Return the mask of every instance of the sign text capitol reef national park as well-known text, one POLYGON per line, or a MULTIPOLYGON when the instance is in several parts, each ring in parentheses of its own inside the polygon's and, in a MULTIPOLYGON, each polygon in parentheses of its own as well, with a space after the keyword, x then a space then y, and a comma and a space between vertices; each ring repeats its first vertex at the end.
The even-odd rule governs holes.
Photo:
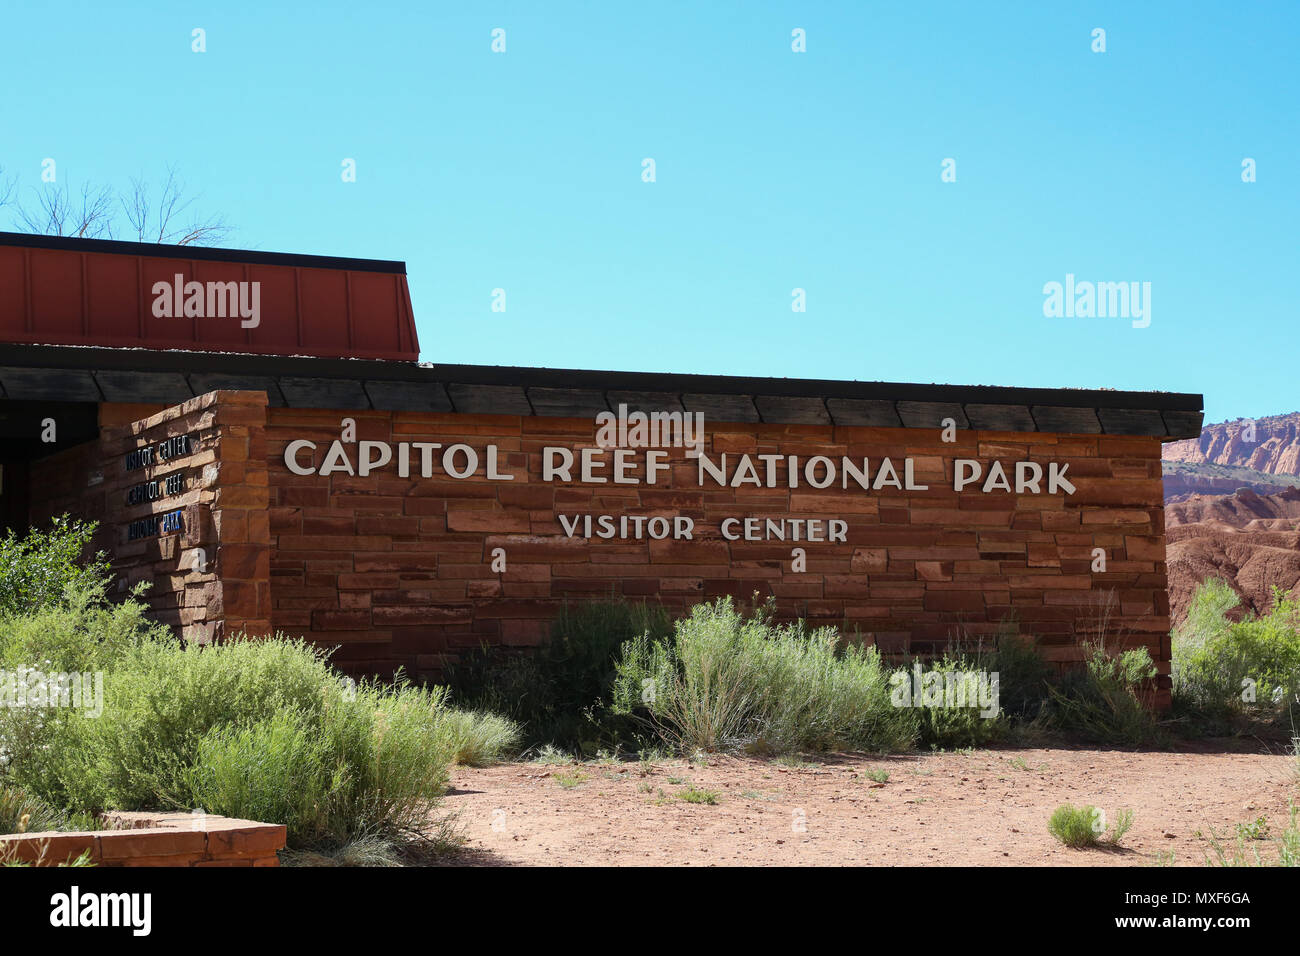
MULTIPOLYGON (((659 476, 673 468, 667 447, 680 447, 697 463, 697 484, 702 487, 810 488, 872 491, 925 491, 931 486, 917 482, 913 458, 894 459, 820 455, 748 454, 711 456, 703 449, 703 416, 698 413, 628 411, 621 405, 618 413, 603 412, 596 416, 596 447, 545 446, 541 450, 541 481, 548 482, 630 485, 658 483, 659 476)), ((315 442, 299 438, 286 444, 283 461, 290 472, 299 476, 336 474, 363 477, 389 469, 400 478, 441 476, 459 480, 479 478, 491 481, 513 481, 516 476, 499 470, 501 454, 497 445, 487 444, 482 453, 466 443, 356 441, 333 440, 318 465, 302 460, 319 448, 315 442)), ((978 459, 956 458, 953 464, 953 490, 1016 494, 1073 494, 1076 489, 1066 476, 1069 463, 995 460, 987 466, 978 459)), ((692 539, 694 528, 693 518, 638 515, 561 515, 557 517, 567 537, 692 539)), ((762 519, 742 516, 722 518, 719 531, 728 540, 846 541, 847 521, 840 519, 762 519)))

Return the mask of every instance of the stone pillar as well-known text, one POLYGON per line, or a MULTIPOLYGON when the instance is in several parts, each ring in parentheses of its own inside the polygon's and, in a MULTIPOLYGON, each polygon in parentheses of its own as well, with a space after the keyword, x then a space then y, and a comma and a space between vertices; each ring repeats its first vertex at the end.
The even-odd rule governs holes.
POLYGON ((259 391, 213 391, 124 426, 103 429, 100 440, 101 482, 87 491, 101 500, 86 508, 100 517, 99 546, 109 553, 118 581, 118 595, 124 595, 141 581, 151 582, 145 597, 156 619, 176 629, 186 640, 207 643, 242 631, 255 636, 271 632, 270 549, 265 431, 267 396, 259 391))

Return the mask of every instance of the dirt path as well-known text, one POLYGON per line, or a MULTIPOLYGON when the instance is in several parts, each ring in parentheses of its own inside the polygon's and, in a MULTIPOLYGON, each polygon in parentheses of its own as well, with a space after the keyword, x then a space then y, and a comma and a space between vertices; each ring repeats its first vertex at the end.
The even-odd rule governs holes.
POLYGON ((635 762, 554 765, 515 763, 484 769, 456 768, 446 806, 458 812, 468 841, 461 864, 622 865, 1147 865, 1154 862, 1202 865, 1208 844, 1195 832, 1231 834, 1235 824, 1266 816, 1276 832, 1285 821, 1288 796, 1298 796, 1294 758, 1268 753, 1142 753, 1088 750, 997 750, 884 757, 845 755, 808 763, 711 756, 707 764, 667 760, 646 768, 635 762), (1118 850, 1071 850, 1060 847, 1045 829, 1053 808, 1066 802, 1135 810, 1134 825, 1118 850), (716 804, 685 802, 691 788, 716 793, 716 804), (883 785, 867 776, 871 770, 889 773, 883 785))

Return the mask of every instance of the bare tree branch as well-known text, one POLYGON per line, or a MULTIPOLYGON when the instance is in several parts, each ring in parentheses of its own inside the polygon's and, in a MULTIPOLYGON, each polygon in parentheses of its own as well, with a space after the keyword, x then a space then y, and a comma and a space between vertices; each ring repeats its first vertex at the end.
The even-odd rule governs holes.
POLYGON ((181 245, 203 245, 220 242, 230 232, 230 228, 219 218, 203 222, 191 216, 188 224, 183 226, 177 224, 194 202, 194 197, 185 198, 184 185, 180 180, 174 167, 168 166, 166 180, 156 203, 151 200, 149 183, 140 178, 133 178, 131 195, 121 199, 127 218, 140 241, 181 245))
POLYGON ((108 187, 95 187, 89 183, 82 184, 79 197, 75 197, 66 183, 62 185, 51 185, 43 192, 37 191, 37 204, 34 209, 18 202, 15 207, 18 218, 28 231, 51 235, 84 238, 113 238, 112 208, 113 194, 108 187))
POLYGON ((10 203, 15 191, 17 182, 17 176, 15 175, 6 180, 3 167, 0 167, 0 208, 10 203))
MULTIPOLYGON (((189 212, 195 197, 186 197, 184 186, 173 167, 168 167, 166 181, 156 201, 146 180, 141 177, 132 178, 129 191, 119 194, 108 188, 86 183, 81 186, 79 197, 73 195, 68 184, 48 186, 44 192, 36 190, 36 206, 27 206, 15 198, 13 204, 16 224, 25 232, 86 238, 113 238, 119 226, 116 215, 119 205, 127 221, 127 231, 143 242, 183 245, 204 245, 220 243, 230 232, 230 227, 220 218, 204 220, 189 212)), ((16 177, 6 184, 0 169, 0 208, 15 196, 16 177)))
POLYGON ((139 177, 132 177, 131 182, 131 192, 120 199, 132 232, 136 233, 140 241, 144 241, 144 237, 147 231, 149 219, 149 208, 146 183, 139 177))

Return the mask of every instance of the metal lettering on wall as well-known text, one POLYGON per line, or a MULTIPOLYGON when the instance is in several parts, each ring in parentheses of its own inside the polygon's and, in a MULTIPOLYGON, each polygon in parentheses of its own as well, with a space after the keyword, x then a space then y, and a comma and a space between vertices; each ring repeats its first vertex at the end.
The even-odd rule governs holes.
POLYGON ((124 461, 125 470, 129 472, 150 465, 167 461, 192 454, 196 442, 191 434, 170 437, 154 445, 149 445, 126 454, 124 461))
POLYGON ((131 541, 146 537, 176 533, 184 530, 183 511, 179 509, 173 511, 147 517, 131 522, 128 526, 128 540, 131 541))
MULTIPOLYGON (((196 454, 198 448, 197 438, 190 433, 171 437, 132 451, 124 455, 124 467, 127 473, 153 465, 167 463, 196 454)), ((152 503, 183 494, 189 485, 186 473, 181 469, 131 485, 126 491, 124 503, 128 508, 152 503)), ((184 528, 184 514, 182 509, 175 509, 162 513, 149 515, 130 521, 125 528, 127 541, 182 532, 184 528)))
MULTIPOLYGON (((668 448, 680 448, 695 465, 695 481, 698 488, 829 489, 842 492, 924 492, 931 488, 918 477, 917 461, 912 457, 870 459, 865 456, 709 453, 704 450, 706 434, 702 415, 677 412, 630 412, 621 404, 618 413, 602 412, 595 417, 595 447, 543 446, 540 450, 540 481, 545 482, 655 486, 674 469, 668 448)), ((368 476, 386 470, 403 479, 412 477, 514 481, 518 475, 500 467, 508 453, 489 442, 481 452, 467 443, 350 441, 332 440, 317 464, 318 443, 307 439, 290 440, 283 451, 284 466, 295 476, 368 476)), ((952 490, 963 493, 1023 495, 1073 495, 1077 489, 1067 475, 1070 463, 952 458, 952 490)), ((564 536, 605 539, 694 539, 694 519, 684 516, 557 514, 564 536)), ((721 537, 729 541, 847 542, 848 520, 841 518, 766 518, 724 515, 717 526, 721 537)))
POLYGON ((185 475, 181 472, 174 472, 155 479, 132 486, 127 492, 125 502, 127 506, 133 506, 150 502, 182 493, 186 486, 185 475))

